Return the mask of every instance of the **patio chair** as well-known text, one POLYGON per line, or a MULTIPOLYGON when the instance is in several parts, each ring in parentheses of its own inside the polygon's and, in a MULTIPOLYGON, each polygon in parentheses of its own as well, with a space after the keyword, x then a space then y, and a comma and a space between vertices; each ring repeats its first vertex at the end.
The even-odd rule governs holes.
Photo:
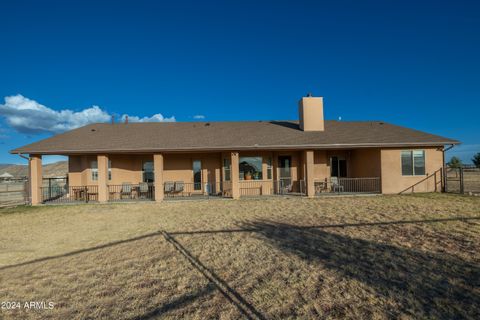
POLYGON ((180 193, 184 191, 184 187, 185 185, 183 181, 175 181, 175 185, 174 192, 176 193, 180 193))
POLYGON ((124 196, 127 196, 130 200, 132 197, 132 184, 130 183, 122 183, 122 186, 120 194, 120 198, 123 199, 124 196))
POLYGON ((167 181, 166 183, 165 181, 164 188, 164 192, 167 193, 173 193, 175 187, 175 183, 172 181, 167 181))
POLYGON ((338 177, 332 177, 330 178, 331 184, 332 192, 343 192, 344 190, 344 186, 342 185, 340 185, 338 177))
POLYGON ((148 183, 143 182, 139 184, 139 196, 144 198, 148 198, 149 192, 149 187, 148 183))

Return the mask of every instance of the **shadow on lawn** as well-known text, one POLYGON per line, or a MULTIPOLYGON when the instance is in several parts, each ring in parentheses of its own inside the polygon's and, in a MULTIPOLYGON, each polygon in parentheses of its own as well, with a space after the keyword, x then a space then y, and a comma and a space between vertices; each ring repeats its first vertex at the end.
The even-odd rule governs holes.
POLYGON ((145 320, 154 319, 162 315, 167 312, 183 307, 191 303, 197 299, 204 296, 210 294, 216 290, 215 286, 211 282, 203 288, 193 293, 186 294, 179 297, 168 303, 163 305, 156 309, 150 311, 140 316, 132 318, 132 320, 145 320))
POLYGON ((453 318, 464 317, 480 318, 480 267, 450 256, 424 252, 350 237, 317 229, 267 221, 248 222, 241 225, 246 229, 254 229, 259 236, 283 251, 295 254, 308 261, 318 263, 347 277, 358 280, 374 288, 378 294, 391 298, 399 303, 401 311, 415 317, 453 318))

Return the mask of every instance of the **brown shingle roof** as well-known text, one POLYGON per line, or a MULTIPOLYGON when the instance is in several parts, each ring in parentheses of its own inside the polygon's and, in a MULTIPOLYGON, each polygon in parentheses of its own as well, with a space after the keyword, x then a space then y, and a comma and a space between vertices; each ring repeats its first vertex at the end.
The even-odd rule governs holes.
POLYGON ((359 122, 325 121, 325 132, 304 132, 299 129, 297 121, 258 121, 256 122, 195 122, 110 124, 102 123, 92 124, 12 150, 11 153, 48 154, 71 154, 75 153, 122 152, 184 151, 189 150, 235 150, 258 149, 296 149, 303 148, 322 149, 335 148, 415 146, 439 146, 449 144, 458 144, 458 141, 378 121, 359 122))

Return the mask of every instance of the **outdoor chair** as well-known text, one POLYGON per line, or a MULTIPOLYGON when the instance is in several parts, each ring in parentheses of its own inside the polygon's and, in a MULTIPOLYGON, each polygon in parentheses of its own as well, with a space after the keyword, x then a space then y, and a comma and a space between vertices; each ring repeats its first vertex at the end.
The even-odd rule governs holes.
POLYGON ((141 197, 148 198, 149 192, 149 187, 148 183, 143 182, 139 184, 139 196, 141 197))
POLYGON ((176 181, 175 183, 175 187, 174 192, 176 193, 180 193, 184 191, 184 186, 185 186, 183 181, 176 181))
POLYGON ((338 177, 331 177, 330 182, 331 180, 331 184, 332 192, 343 192, 344 190, 344 186, 342 185, 340 185, 338 177))
POLYGON ((169 181, 165 182, 164 188, 164 192, 167 193, 171 193, 173 192, 175 187, 175 183, 172 181, 169 181))
POLYGON ((122 186, 120 194, 120 198, 123 199, 125 195, 126 196, 130 199, 132 198, 132 184, 130 183, 122 183, 122 186))

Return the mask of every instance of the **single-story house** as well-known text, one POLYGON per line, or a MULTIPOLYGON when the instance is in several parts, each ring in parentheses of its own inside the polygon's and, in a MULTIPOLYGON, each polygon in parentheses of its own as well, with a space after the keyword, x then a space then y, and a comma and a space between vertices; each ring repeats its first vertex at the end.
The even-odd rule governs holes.
POLYGON ((189 122, 151 123, 94 123, 12 150, 13 154, 28 155, 30 167, 31 203, 37 204, 54 199, 97 201, 102 202, 126 199, 145 199, 159 201, 172 197, 217 196, 237 199, 243 196, 298 194, 310 197, 334 193, 355 193, 359 192, 392 194, 404 191, 423 192, 442 191, 445 147, 460 143, 455 140, 379 121, 340 121, 324 120, 323 98, 309 95, 298 102, 299 121, 189 122), (42 182, 42 155, 65 155, 69 158, 68 184, 61 190, 46 192, 42 182))

